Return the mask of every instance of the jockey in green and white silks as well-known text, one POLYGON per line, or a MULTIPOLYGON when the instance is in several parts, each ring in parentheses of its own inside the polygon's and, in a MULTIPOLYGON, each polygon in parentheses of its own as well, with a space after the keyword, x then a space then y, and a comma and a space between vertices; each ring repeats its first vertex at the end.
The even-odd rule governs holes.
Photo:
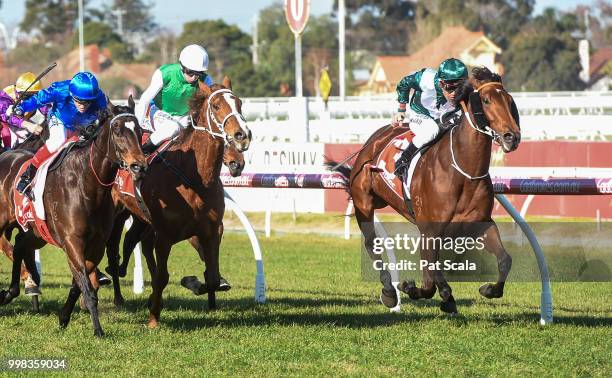
POLYGON ((439 133, 440 129, 437 122, 445 114, 458 111, 457 106, 454 102, 455 90, 461 85, 468 75, 467 67, 459 59, 451 58, 443 61, 437 70, 428 68, 421 69, 405 77, 398 83, 397 88, 399 107, 398 111, 393 118, 393 125, 401 124, 405 119, 415 135, 413 142, 414 147, 419 148, 436 137, 439 133), (411 88, 414 92, 410 98, 411 88), (406 108, 409 101, 409 109, 406 108))
POLYGON ((161 141, 178 135, 181 129, 189 125, 190 120, 189 113, 189 101, 194 93, 198 90, 198 81, 202 81, 209 86, 213 84, 213 80, 207 73, 209 59, 206 50, 201 46, 193 44, 185 47, 181 52, 178 63, 163 65, 154 72, 149 87, 143 92, 135 112, 141 126, 153 131, 148 141, 143 146, 143 152, 152 153, 161 141))

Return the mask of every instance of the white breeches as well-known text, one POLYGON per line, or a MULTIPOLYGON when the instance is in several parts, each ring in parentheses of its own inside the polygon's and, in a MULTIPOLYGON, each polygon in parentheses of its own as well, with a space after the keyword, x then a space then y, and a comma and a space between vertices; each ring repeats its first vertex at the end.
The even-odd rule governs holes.
POLYGON ((49 120, 49 137, 45 144, 49 152, 53 153, 59 149, 63 145, 67 138, 67 135, 64 124, 58 119, 55 116, 51 116, 49 120))
POLYGON ((411 110, 408 110, 406 120, 409 125, 410 129, 414 132, 415 136, 412 143, 418 148, 422 147, 423 145, 432 140, 437 136, 440 130, 436 122, 430 117, 415 112, 411 110))
POLYGON ((153 116, 153 122, 154 130, 150 137, 151 142, 156 145, 159 145, 163 140, 175 137, 179 134, 181 130, 187 126, 189 122, 189 116, 173 116, 161 110, 156 110, 153 116))

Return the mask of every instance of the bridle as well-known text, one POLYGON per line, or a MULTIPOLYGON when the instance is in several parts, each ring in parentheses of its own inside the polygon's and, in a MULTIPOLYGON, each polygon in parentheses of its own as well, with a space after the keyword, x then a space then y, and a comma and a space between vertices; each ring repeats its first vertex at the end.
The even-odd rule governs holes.
MULTIPOLYGON (((488 86, 495 86, 503 88, 503 84, 500 82, 489 82, 480 86, 471 93, 470 94, 468 99, 475 121, 473 122, 467 107, 463 101, 461 103, 462 108, 469 125, 475 130, 485 135, 493 140, 496 144, 500 145, 499 141, 501 137, 497 132, 490 127, 489 122, 484 111, 482 104, 482 100, 480 96, 479 91, 488 86)), ((462 175, 471 180, 475 180, 482 179, 489 176, 489 172, 479 176, 472 176, 465 172, 459 165, 454 154, 453 143, 453 133, 456 126, 450 130, 450 149, 452 161, 451 166, 457 170, 462 175)), ((513 109, 512 114, 515 119, 518 118, 514 115, 514 111, 513 109)))
MULTIPOLYGON (((125 170, 129 167, 121 155, 121 153, 117 150, 116 145, 114 133, 110 129, 110 136, 107 142, 108 143, 105 155, 105 158, 110 161, 114 165, 118 165, 119 169, 125 170), (111 139, 113 140, 115 154, 118 160, 112 159, 109 155, 111 139)), ((115 177, 111 182, 107 183, 103 183, 97 174, 93 166, 93 149, 95 144, 95 140, 90 147, 90 167, 96 179, 100 185, 107 187, 113 185, 115 181, 115 177)), ((121 113, 114 116, 108 124, 109 129, 115 121, 120 118, 124 117, 128 117, 133 118, 137 123, 137 119, 135 115, 130 113, 121 113)), ((98 131, 95 136, 97 138, 98 131)), ((99 128, 100 131, 103 128, 99 128)), ((95 147, 99 150, 97 146, 95 147)))
POLYGON ((190 116, 192 127, 196 130, 204 131, 210 134, 211 136, 221 138, 227 146, 231 141, 231 139, 225 131, 224 129, 226 122, 233 116, 244 120, 244 118, 240 112, 236 111, 231 112, 224 117, 222 121, 218 121, 215 114, 212 109, 211 102, 214 97, 219 94, 229 93, 233 95, 233 91, 223 88, 215 91, 210 94, 207 100, 207 108, 206 112, 207 124, 206 126, 197 126, 190 114, 190 116), (213 122, 218 130, 217 132, 212 129, 212 126, 213 122))

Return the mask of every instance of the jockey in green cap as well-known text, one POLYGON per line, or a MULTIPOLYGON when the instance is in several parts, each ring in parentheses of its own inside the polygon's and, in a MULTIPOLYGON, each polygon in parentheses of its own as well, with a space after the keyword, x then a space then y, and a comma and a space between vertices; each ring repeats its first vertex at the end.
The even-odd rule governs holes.
POLYGON ((410 162, 413 154, 421 147, 435 138, 440 133, 439 123, 442 116, 448 113, 455 113, 458 109, 455 100, 455 92, 468 77, 468 70, 465 64, 456 58, 450 58, 443 61, 437 70, 428 68, 424 68, 404 77, 397 85, 399 108, 392 121, 393 126, 401 125, 405 120, 415 135, 412 142, 403 154, 401 159, 395 166, 405 165, 410 162), (410 98, 410 89, 414 92, 410 98), (407 102, 411 102, 408 110, 407 102))

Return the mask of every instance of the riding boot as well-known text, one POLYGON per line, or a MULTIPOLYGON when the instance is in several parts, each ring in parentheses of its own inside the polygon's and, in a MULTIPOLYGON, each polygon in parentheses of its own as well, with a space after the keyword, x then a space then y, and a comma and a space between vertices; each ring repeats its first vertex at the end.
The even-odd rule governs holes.
POLYGON ((151 140, 150 138, 149 138, 142 147, 142 150, 145 155, 149 155, 155 151, 157 147, 151 140))
POLYGON ((410 143, 408 147, 404 150, 401 156, 396 163, 396 168, 394 174, 404 179, 407 173, 412 159, 414 155, 418 149, 413 143, 410 143))
POLYGON ((31 189, 30 185, 36 173, 37 169, 31 162, 29 165, 21 176, 16 188, 18 192, 22 193, 32 200, 33 200, 32 195, 31 189))

